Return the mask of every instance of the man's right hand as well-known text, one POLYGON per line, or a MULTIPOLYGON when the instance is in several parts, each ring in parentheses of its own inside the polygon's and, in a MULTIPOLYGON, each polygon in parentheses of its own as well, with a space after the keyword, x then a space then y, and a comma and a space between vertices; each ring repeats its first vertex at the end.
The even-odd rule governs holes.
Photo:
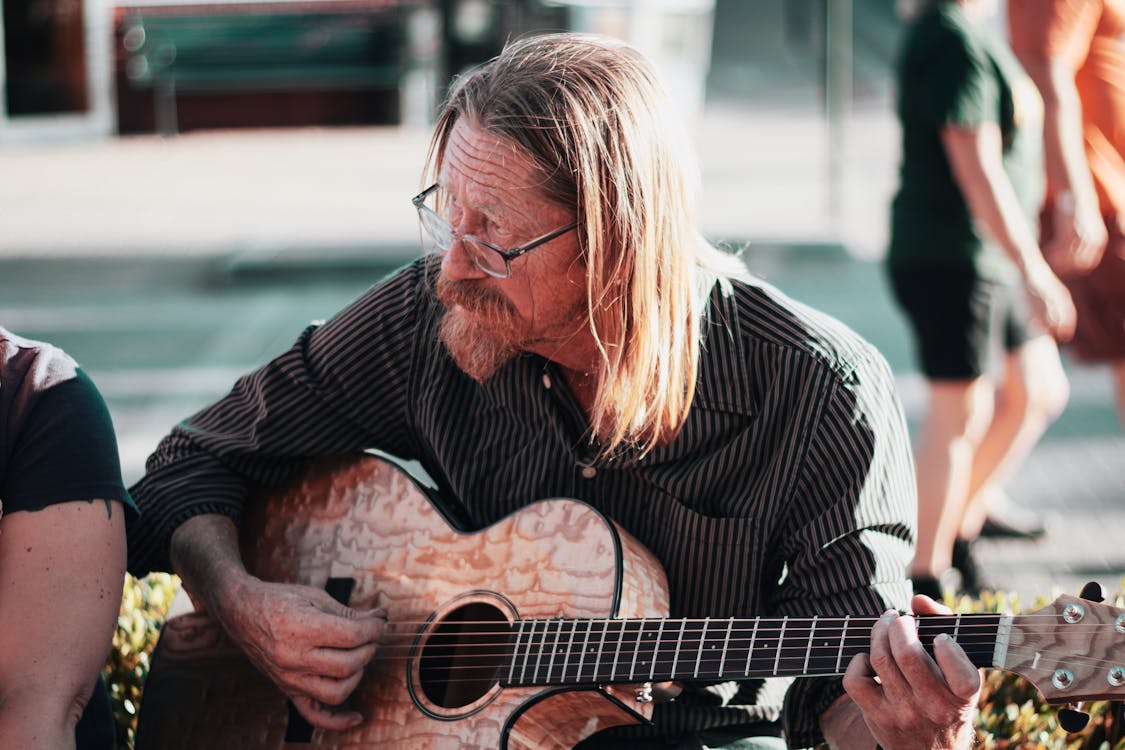
POLYGON ((252 663, 290 697, 299 712, 314 726, 332 730, 349 729, 363 719, 357 711, 341 707, 357 686, 367 665, 374 656, 386 622, 384 610, 359 611, 337 602, 323 590, 308 586, 267 582, 248 576, 242 579, 213 613, 233 641, 242 648, 252 663))
POLYGON ((1076 324, 1077 313, 1069 291, 1042 260, 1025 272, 1025 284, 1033 318, 1055 338, 1060 341, 1069 341, 1073 336, 1076 324))
POLYGON ((220 515, 204 515, 191 518, 175 530, 171 543, 172 563, 193 601, 212 615, 234 642, 246 653, 251 662, 291 699, 298 711, 314 726, 338 731, 355 726, 363 717, 356 711, 340 707, 356 688, 367 664, 373 657, 387 620, 384 610, 360 611, 338 603, 324 590, 304 585, 265 582, 249 574, 242 562, 237 543, 237 531, 232 520, 220 515))
POLYGON ((1068 205, 1059 205, 1049 218, 1049 238, 1043 248, 1044 255, 1055 272, 1063 276, 1086 274, 1098 265, 1108 243, 1108 233, 1096 199, 1075 201, 1074 197, 1068 197, 1068 205))

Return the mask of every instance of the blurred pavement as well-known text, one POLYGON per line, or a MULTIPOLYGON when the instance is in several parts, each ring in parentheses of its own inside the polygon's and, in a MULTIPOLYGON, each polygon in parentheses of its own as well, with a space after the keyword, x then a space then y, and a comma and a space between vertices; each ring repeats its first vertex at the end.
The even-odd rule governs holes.
MULTIPOLYGON (((281 350, 309 319, 328 316, 387 269, 417 254, 417 224, 409 199, 418 189, 429 133, 386 127, 189 133, 168 139, 152 136, 0 148, 0 324, 25 335, 58 343, 79 359, 105 393, 117 424, 127 480, 137 479, 148 451, 173 422, 223 392, 238 374, 281 350)), ((835 170, 829 165, 829 134, 816 112, 760 112, 729 105, 709 108, 694 132, 704 178, 702 223, 710 238, 742 246, 753 269, 788 292, 843 319, 879 346, 895 369, 912 426, 924 405, 920 380, 913 370, 908 337, 884 290, 876 258, 885 242, 887 205, 895 180, 898 129, 887 114, 856 113, 849 126, 835 170)), ((1073 402, 1008 487, 1018 503, 1055 514, 1051 534, 1039 542, 986 541, 980 551, 989 579, 1029 600, 1060 590, 1074 592, 1089 577, 1117 591, 1125 568, 1125 439, 1114 417, 1107 372, 1072 367, 1073 402)))

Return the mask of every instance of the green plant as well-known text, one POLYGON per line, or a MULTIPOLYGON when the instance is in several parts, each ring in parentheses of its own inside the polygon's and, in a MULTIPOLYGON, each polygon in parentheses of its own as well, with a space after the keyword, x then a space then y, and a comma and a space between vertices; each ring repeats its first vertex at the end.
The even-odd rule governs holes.
POLYGON ((149 670, 149 660, 170 605, 179 585, 179 578, 168 574, 152 574, 142 579, 126 576, 122 601, 112 648, 103 671, 115 717, 119 750, 131 750, 134 745, 137 717, 144 682, 149 670))

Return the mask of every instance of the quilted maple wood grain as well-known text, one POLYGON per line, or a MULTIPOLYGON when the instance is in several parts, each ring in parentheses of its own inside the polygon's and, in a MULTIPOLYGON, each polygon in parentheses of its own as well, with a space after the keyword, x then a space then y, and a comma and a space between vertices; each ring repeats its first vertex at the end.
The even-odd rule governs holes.
MULTIPOLYGON (((596 690, 560 692, 557 688, 494 688, 471 704, 448 709, 435 704, 420 689, 416 661, 411 671, 404 657, 421 622, 450 608, 450 602, 485 601, 504 611, 509 618, 652 617, 667 614, 668 600, 663 570, 641 544, 586 505, 565 500, 542 500, 480 532, 462 533, 450 526, 413 482, 398 467, 374 457, 338 459, 319 466, 297 486, 249 507, 243 526, 243 554, 249 568, 264 579, 323 587, 330 576, 355 579, 350 605, 358 609, 382 607, 388 611, 389 632, 351 703, 365 715, 364 723, 345 733, 315 731, 312 743, 292 747, 349 748, 471 749, 514 748, 569 748, 596 730, 648 716, 652 706, 635 702, 635 691, 625 686, 596 690)), ((200 614, 170 620, 160 641, 144 697, 137 750, 223 747, 284 748, 285 698, 200 614)))

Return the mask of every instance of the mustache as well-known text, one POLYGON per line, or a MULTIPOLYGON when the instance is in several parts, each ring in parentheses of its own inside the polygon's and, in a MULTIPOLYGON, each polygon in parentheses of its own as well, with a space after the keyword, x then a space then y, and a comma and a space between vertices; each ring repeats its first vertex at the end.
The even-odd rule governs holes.
POLYGON ((437 297, 447 308, 458 305, 471 312, 488 317, 506 317, 514 315, 515 311, 509 301, 498 292, 473 282, 453 281, 440 276, 437 283, 437 297))

